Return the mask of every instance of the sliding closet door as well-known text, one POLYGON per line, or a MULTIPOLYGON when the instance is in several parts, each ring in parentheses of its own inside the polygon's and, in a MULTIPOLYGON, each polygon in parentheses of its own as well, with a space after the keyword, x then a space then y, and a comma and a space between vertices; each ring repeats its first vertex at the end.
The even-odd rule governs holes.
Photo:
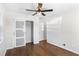
POLYGON ((26 45, 25 44, 25 22, 23 21, 16 21, 16 41, 15 39, 16 43, 15 42, 16 46, 17 47, 26 45))

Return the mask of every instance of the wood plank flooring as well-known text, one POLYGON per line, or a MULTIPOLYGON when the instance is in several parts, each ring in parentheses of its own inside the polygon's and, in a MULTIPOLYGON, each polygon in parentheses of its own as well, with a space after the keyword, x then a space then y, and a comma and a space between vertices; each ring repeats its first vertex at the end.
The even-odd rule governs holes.
POLYGON ((79 55, 66 50, 58 47, 50 44, 45 41, 42 41, 38 44, 32 44, 30 43, 26 44, 26 46, 16 48, 7 50, 7 51, 5 55, 6 56, 79 56, 79 55))

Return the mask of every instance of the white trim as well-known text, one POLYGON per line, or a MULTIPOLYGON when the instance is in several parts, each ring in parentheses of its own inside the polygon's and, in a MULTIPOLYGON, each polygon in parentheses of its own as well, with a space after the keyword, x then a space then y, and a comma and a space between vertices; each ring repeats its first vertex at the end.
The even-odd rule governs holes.
POLYGON ((16 28, 16 30, 25 30, 22 28, 16 28))
POLYGON ((5 50, 16 48, 12 46, 12 47, 5 48, 7 49, 5 50))
POLYGON ((22 37, 16 37, 16 39, 24 38, 24 36, 22 37))
POLYGON ((26 22, 24 20, 24 44, 26 47, 26 22))
POLYGON ((48 41, 47 42, 56 46, 64 49, 70 51, 74 53, 79 54, 79 52, 75 51, 65 47, 59 45, 55 43, 52 43, 48 41))
POLYGON ((34 44, 38 44, 40 42, 38 41, 36 42, 34 42, 34 44))
POLYGON ((7 49, 0 52, 0 56, 5 56, 7 50, 7 49))
POLYGON ((13 48, 15 48, 16 44, 16 19, 14 19, 14 24, 13 29, 14 27, 13 34, 13 40, 12 38, 13 42, 13 48))
MULTIPOLYGON (((35 27, 37 27, 39 25, 38 23, 39 23, 39 20, 38 17, 31 17, 30 16, 25 18, 15 18, 15 23, 16 23, 16 21, 24 21, 24 26, 26 22, 25 21, 33 21, 34 22, 34 26, 33 27, 34 27, 34 31, 35 33, 32 34, 34 35, 34 44, 36 44, 39 43, 39 40, 38 40, 39 38, 37 38, 37 35, 38 37, 40 36, 38 35, 39 33, 35 32, 37 30, 37 28, 35 29, 35 27), (37 25, 36 24, 37 24, 37 25)), ((14 40, 14 43, 13 43, 15 48, 16 47, 16 37, 15 37, 15 39, 13 39, 14 40)), ((26 35, 24 35, 24 41, 27 38, 25 37, 26 35)), ((26 28, 24 28, 24 33, 26 28)), ((14 32, 16 31, 16 27, 14 32)), ((16 33, 15 33, 15 36, 16 36, 16 33)), ((23 42, 26 43, 26 42, 23 42)), ((16 26, 16 25, 15 25, 16 26)), ((20 29, 20 28, 19 29, 20 29)), ((39 29, 39 28, 38 28, 39 29)), ((22 30, 22 29, 21 30, 22 30)), ((25 44, 24 44, 25 45, 25 44)), ((23 46, 23 45, 22 45, 23 46)))
MULTIPOLYGON (((21 46, 25 46, 25 32, 23 37, 16 37, 16 35, 15 35, 16 39, 15 39, 15 47, 21 47, 21 46), (24 43, 22 45, 16 46, 16 40, 19 40, 19 38, 23 38, 24 39, 24 43)), ((16 28, 16 25, 15 25, 15 32, 16 32, 16 30, 22 30, 24 32, 25 29, 24 27, 25 27, 25 24, 23 25, 23 28, 16 28)), ((16 22, 21 20, 16 20, 16 22)), ((24 20, 23 23, 24 23, 24 20)), ((15 23, 16 24, 16 23, 15 23)))

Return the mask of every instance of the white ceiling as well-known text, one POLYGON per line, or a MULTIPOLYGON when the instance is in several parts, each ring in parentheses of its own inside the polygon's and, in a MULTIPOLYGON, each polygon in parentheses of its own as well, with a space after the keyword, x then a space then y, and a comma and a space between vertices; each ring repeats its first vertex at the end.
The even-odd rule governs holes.
MULTIPOLYGON (((51 15, 49 14, 56 15, 60 15, 68 11, 69 10, 75 9, 77 7, 78 9, 79 5, 78 7, 79 4, 70 4, 64 3, 66 4, 60 3, 54 3, 56 4, 50 3, 52 4, 48 3, 46 4, 45 2, 43 6, 44 6, 44 9, 53 9, 55 11, 51 12, 45 14, 51 15)), ((37 3, 5 3, 7 4, 3 4, 6 9, 6 10, 11 11, 23 13, 30 14, 31 13, 35 13, 33 12, 25 11, 25 9, 35 9, 35 8, 37 5, 37 3)))
MULTIPOLYGON (((47 17, 42 16, 43 15, 39 15, 42 17, 39 18, 43 21, 49 21, 52 17, 52 19, 56 17, 62 16, 63 14, 68 12, 69 11, 73 10, 77 8, 79 8, 79 4, 76 4, 72 3, 74 4, 70 3, 43 3, 44 9, 53 9, 53 12, 45 12, 45 13, 47 17)), ((30 15, 34 13, 34 12, 24 10, 27 9, 35 9, 37 5, 37 3, 7 3, 3 4, 3 5, 7 11, 17 12, 22 13, 28 15, 30 15)))

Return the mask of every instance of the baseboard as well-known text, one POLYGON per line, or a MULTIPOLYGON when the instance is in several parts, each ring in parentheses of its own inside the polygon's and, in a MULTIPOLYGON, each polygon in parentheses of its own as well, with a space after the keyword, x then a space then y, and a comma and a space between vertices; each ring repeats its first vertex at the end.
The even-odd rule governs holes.
POLYGON ((7 50, 4 50, 0 52, 0 56, 5 56, 7 50))
POLYGON ((28 42, 30 43, 26 43, 26 45, 29 44, 35 44, 32 42, 28 42))
POLYGON ((38 41, 41 42, 47 42, 47 40, 40 40, 42 41, 38 41))
POLYGON ((56 46, 64 49, 74 53, 77 54, 79 54, 79 52, 75 51, 65 47, 59 45, 55 43, 47 42, 56 46))
POLYGON ((38 41, 36 42, 34 42, 34 44, 38 44, 40 42, 38 41))

